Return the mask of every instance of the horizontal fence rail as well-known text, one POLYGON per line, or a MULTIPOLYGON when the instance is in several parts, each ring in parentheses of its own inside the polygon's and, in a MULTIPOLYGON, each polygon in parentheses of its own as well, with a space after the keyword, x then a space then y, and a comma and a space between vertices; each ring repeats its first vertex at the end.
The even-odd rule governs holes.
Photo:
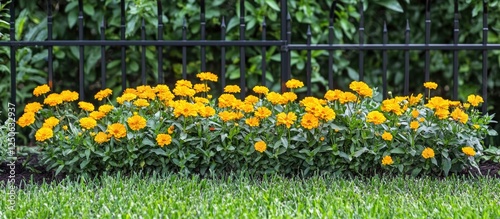
MULTIPOLYGON (((205 0, 200 0, 200 40, 186 40, 187 23, 184 19, 182 27, 182 40, 163 39, 164 27, 162 16, 163 7, 161 1, 157 0, 158 19, 157 32, 157 40, 147 40, 145 36, 145 25, 143 19, 140 30, 141 40, 125 40, 126 21, 125 0, 120 0, 120 40, 106 40, 105 31, 106 24, 103 19, 100 29, 100 40, 84 40, 83 31, 83 0, 78 0, 78 39, 72 40, 61 40, 53 39, 52 34, 53 25, 52 4, 51 0, 47 0, 47 26, 48 36, 46 41, 15 41, 15 1, 10 2, 10 41, 0 41, 0 46, 8 46, 11 50, 11 57, 15 57, 16 49, 22 47, 43 46, 48 48, 48 86, 53 87, 53 46, 78 46, 79 61, 78 74, 80 99, 84 99, 84 46, 101 46, 101 62, 106 63, 105 46, 115 46, 121 48, 121 68, 122 90, 126 89, 126 51, 128 46, 139 46, 141 51, 140 70, 142 84, 146 84, 146 67, 145 54, 146 46, 157 46, 158 72, 158 83, 164 83, 165 78, 163 72, 163 48, 169 47, 176 48, 180 47, 182 51, 182 77, 187 78, 187 47, 200 47, 200 71, 206 71, 206 47, 221 47, 221 57, 226 57, 226 47, 239 47, 240 71, 240 87, 246 88, 245 63, 246 47, 260 47, 262 58, 262 85, 266 85, 266 54, 268 47, 280 47, 281 88, 282 92, 286 91, 285 82, 291 78, 291 50, 306 50, 307 54, 306 67, 306 76, 307 94, 311 95, 311 77, 312 71, 311 50, 328 50, 328 63, 327 76, 329 89, 333 89, 334 80, 333 73, 333 52, 337 50, 350 50, 359 52, 358 80, 363 80, 364 74, 364 60, 366 51, 380 51, 382 55, 382 87, 383 99, 387 98, 387 72, 388 64, 387 51, 404 51, 404 95, 409 95, 409 71, 410 65, 409 52, 417 50, 425 51, 424 79, 426 83, 430 78, 430 50, 453 51, 453 76, 452 99, 458 99, 458 51, 482 51, 482 94, 484 101, 482 111, 486 112, 487 107, 488 51, 495 50, 500 50, 500 44, 488 44, 487 2, 483 0, 483 35, 481 44, 458 44, 460 31, 459 26, 458 0, 454 0, 453 43, 449 44, 434 44, 430 43, 431 7, 430 0, 426 0, 425 15, 425 39, 423 44, 417 44, 411 43, 410 36, 411 30, 408 21, 404 30, 405 44, 388 44, 388 31, 385 21, 383 24, 382 43, 376 44, 365 44, 363 2, 358 3, 360 16, 358 31, 359 43, 355 44, 341 44, 335 43, 334 35, 335 11, 339 2, 335 0, 330 7, 330 15, 328 21, 328 42, 323 44, 311 44, 312 33, 309 25, 306 33, 307 39, 306 44, 292 43, 291 32, 292 20, 288 11, 287 1, 280 1, 280 39, 274 40, 266 40, 267 30, 266 18, 261 24, 262 40, 245 40, 245 8, 244 1, 240 0, 239 23, 239 40, 226 41, 226 24, 224 16, 220 25, 220 40, 206 40, 205 0)), ((16 60, 11 58, 11 102, 16 103, 16 60)), ((221 58, 221 69, 220 76, 222 89, 226 84, 226 58, 221 58)), ((106 66, 101 64, 101 85, 105 88, 106 74, 106 66)), ((246 96, 245 89, 242 89, 241 98, 246 96)))

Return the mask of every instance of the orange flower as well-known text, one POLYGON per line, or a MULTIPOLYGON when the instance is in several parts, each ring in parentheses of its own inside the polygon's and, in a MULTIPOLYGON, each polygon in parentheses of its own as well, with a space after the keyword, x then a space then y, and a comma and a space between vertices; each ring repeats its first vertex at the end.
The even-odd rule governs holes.
POLYGON ((51 128, 43 127, 36 131, 35 135, 35 139, 38 141, 42 142, 53 137, 53 130, 51 128))
POLYGON ((255 117, 250 117, 252 118, 247 118, 245 121, 245 123, 251 127, 255 127, 259 126, 259 119, 255 117))
POLYGON ((197 77, 202 81, 210 81, 217 82, 218 78, 218 76, 210 72, 203 72, 199 73, 195 76, 197 77))
POLYGON ((44 100, 44 104, 51 106, 57 106, 57 105, 62 103, 63 101, 61 95, 56 93, 51 93, 53 94, 49 94, 44 100))
POLYGON ((94 105, 92 103, 84 102, 86 101, 81 101, 78 103, 79 107, 80 108, 84 110, 89 112, 94 111, 94 105))
POLYGON ((432 148, 426 147, 422 152, 422 154, 421 154, 423 158, 428 159, 433 158, 435 155, 434 150, 432 148))
POLYGON ((99 132, 95 135, 94 140, 94 141, 98 143, 99 144, 101 144, 109 141, 109 138, 107 134, 103 132, 99 132))
POLYGON ((377 111, 373 111, 369 113, 368 113, 366 117, 366 121, 378 125, 384 123, 386 121, 386 117, 381 113, 377 111))
POLYGON ((228 85, 224 88, 224 92, 227 93, 240 93, 241 91, 240 87, 237 85, 228 85))
POLYGON ((262 94, 267 95, 269 91, 269 89, 267 87, 263 86, 255 86, 253 89, 254 92, 258 94, 262 94))
POLYGON ((290 128, 294 123, 296 121, 297 117, 294 112, 290 112, 287 114, 283 112, 282 112, 277 115, 277 125, 284 125, 288 128, 290 128))
POLYGON ((343 91, 336 89, 334 90, 329 90, 325 93, 324 98, 328 100, 329 101, 333 101, 337 100, 341 98, 343 94, 343 91))
POLYGON ((259 152, 262 153, 266 150, 267 146, 265 142, 263 141, 259 141, 254 144, 254 149, 259 152))
POLYGON ((384 130, 384 132, 381 137, 383 137, 381 138, 387 141, 391 141, 393 138, 392 134, 388 132, 385 132, 384 130))
POLYGON ((255 116, 260 119, 264 119, 270 116, 272 113, 268 108, 264 107, 259 107, 259 109, 258 107, 254 113, 255 116))
POLYGON ((484 102, 483 98, 481 96, 477 95, 469 95, 467 99, 470 104, 475 107, 476 107, 480 104, 484 102))
POLYGON ((438 85, 436 83, 432 82, 425 82, 424 85, 425 88, 432 89, 437 89, 438 85))
POLYGON ((79 96, 80 95, 76 92, 67 90, 65 90, 60 93, 60 94, 63 101, 69 102, 78 100, 79 96))
POLYGON ((391 156, 387 155, 383 157, 382 161, 382 165, 386 166, 387 165, 392 165, 394 162, 391 156))
POLYGON ((123 124, 117 123, 115 123, 108 126, 107 131, 109 134, 109 135, 114 137, 118 139, 126 136, 126 128, 123 124))
POLYGON ((468 156, 475 156, 476 153, 472 147, 467 146, 462 148, 462 152, 468 156))
POLYGON ((141 129, 145 127, 147 122, 146 119, 141 116, 136 114, 136 115, 133 116, 127 119, 127 123, 132 130, 136 131, 141 129))
POLYGON ((285 85, 287 86, 285 87, 292 89, 296 88, 300 88, 304 86, 303 82, 300 81, 295 79, 291 79, 287 81, 285 85))
POLYGON ((319 126, 319 122, 318 118, 313 115, 314 114, 309 113, 305 113, 302 118, 301 120, 301 124, 304 128, 309 129, 317 128, 319 126))
POLYGON ((168 134, 158 134, 156 138, 157 144, 161 147, 171 144, 172 139, 170 135, 168 134))
POLYGON ((35 113, 31 112, 26 112, 18 119, 17 124, 22 127, 25 127, 30 125, 34 123, 35 121, 35 113))
POLYGON ((453 112, 451 113, 451 117, 455 120, 460 122, 464 124, 468 121, 469 116, 464 112, 460 109, 459 108, 455 108, 453 112))
POLYGON ((57 125, 59 124, 59 119, 56 118, 52 116, 52 117, 47 118, 44 122, 42 126, 43 127, 51 128, 51 129, 57 125))
POLYGON ((105 98, 106 98, 112 94, 112 90, 108 88, 105 89, 100 91, 95 94, 94 97, 95 99, 100 101, 105 98))
POLYGON ((33 94, 33 95, 38 96, 45 94, 49 92, 50 92, 50 88, 47 84, 43 84, 43 85, 38 86, 34 89, 33 94))
POLYGON ((414 130, 418 129, 418 128, 420 125, 418 121, 412 121, 410 124, 410 128, 414 130))
POLYGON ((38 102, 33 102, 31 103, 26 104, 26 105, 24 109, 25 114, 27 112, 31 112, 36 113, 44 107, 38 102))
POLYGON ((97 124, 96 120, 90 117, 84 117, 79 120, 80 124, 81 127, 86 129, 90 129, 94 128, 97 124))

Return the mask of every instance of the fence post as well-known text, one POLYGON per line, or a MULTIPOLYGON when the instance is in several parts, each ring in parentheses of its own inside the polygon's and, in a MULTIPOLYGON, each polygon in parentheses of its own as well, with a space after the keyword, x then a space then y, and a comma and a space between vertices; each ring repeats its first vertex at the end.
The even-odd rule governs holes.
MULTIPOLYGON (((84 92, 84 46, 80 44, 79 49, 79 94, 80 100, 84 100, 85 97, 84 92)), ((83 41, 83 4, 82 0, 79 0, 78 5, 79 3, 79 13, 78 17, 79 31, 79 41, 83 41)))
MULTIPOLYGON (((482 55, 483 62, 482 63, 482 95, 484 102, 482 106, 482 112, 485 113, 487 112, 487 87, 488 81, 487 82, 488 61, 488 55, 487 57, 488 50, 484 48, 482 55)), ((488 41, 488 26, 487 17, 488 11, 487 4, 488 4, 486 0, 483 0, 483 46, 486 46, 488 41)))
POLYGON ((285 44, 281 46, 281 92, 283 93, 287 91, 285 84, 287 80, 287 69, 288 71, 287 60, 288 45, 287 38, 287 13, 288 15, 287 8, 287 2, 286 0, 282 0, 281 2, 280 0, 281 12, 281 39, 284 43, 285 44))
MULTIPOLYGON (((53 88, 53 46, 48 46, 48 85, 52 90, 53 88)), ((50 41, 52 40, 53 24, 52 19, 51 0, 48 0, 47 3, 47 40, 50 41)))
POLYGON ((17 89, 16 74, 17 76, 16 65, 17 65, 16 60, 16 46, 12 43, 17 40, 15 40, 16 33, 15 32, 15 9, 14 5, 16 1, 11 1, 10 4, 10 39, 11 43, 10 48, 10 66, 11 84, 10 88, 11 100, 10 99, 11 104, 16 104, 17 89))

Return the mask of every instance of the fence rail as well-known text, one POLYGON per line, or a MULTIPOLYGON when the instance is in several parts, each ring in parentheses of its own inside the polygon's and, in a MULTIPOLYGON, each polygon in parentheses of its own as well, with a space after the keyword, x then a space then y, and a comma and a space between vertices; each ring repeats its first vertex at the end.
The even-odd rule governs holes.
MULTIPOLYGON (((0 46, 10 46, 11 56, 15 58, 16 48, 28 46, 44 46, 48 48, 48 84, 52 88, 53 76, 53 46, 79 46, 79 88, 80 98, 84 99, 84 46, 101 46, 101 62, 105 64, 105 46, 117 46, 121 48, 121 55, 122 89, 126 89, 126 70, 125 63, 127 46, 141 46, 141 83, 146 84, 145 69, 145 46, 157 46, 158 70, 158 83, 164 83, 162 48, 167 47, 182 47, 182 75, 185 79, 187 75, 187 55, 186 48, 191 47, 200 47, 201 71, 206 71, 206 46, 213 46, 221 47, 221 57, 226 57, 226 47, 240 47, 240 60, 245 60, 245 47, 261 47, 261 54, 263 58, 262 68, 262 85, 266 84, 266 51, 268 47, 275 46, 280 47, 281 59, 281 91, 287 90, 284 84, 290 77, 291 50, 307 50, 306 75, 307 94, 311 95, 311 75, 312 71, 311 50, 328 50, 328 80, 329 88, 333 90, 333 50, 351 50, 359 52, 359 80, 363 80, 364 74, 364 56, 366 51, 380 51, 382 55, 382 89, 383 97, 387 99, 387 51, 404 51, 404 95, 409 95, 409 52, 413 50, 425 50, 424 81, 429 81, 430 73, 430 50, 448 50, 453 52, 453 80, 452 99, 458 99, 458 50, 477 50, 482 51, 482 94, 484 101, 482 111, 486 113, 487 100, 488 61, 487 56, 489 50, 500 50, 500 44, 488 44, 488 31, 487 18, 488 10, 487 1, 483 0, 483 31, 482 44, 459 44, 459 31, 458 0, 454 0, 454 17, 453 44, 430 44, 431 7, 430 0, 426 0, 425 25, 425 44, 412 44, 410 40, 410 28, 408 21, 404 32, 405 38, 405 44, 388 44, 388 31, 384 21, 382 44, 364 44, 364 23, 363 4, 360 0, 359 7, 360 18, 358 32, 360 44, 334 44, 334 14, 338 1, 334 1, 330 7, 330 12, 327 44, 311 44, 312 34, 309 27, 307 31, 307 44, 301 44, 291 43, 291 20, 288 10, 287 1, 280 1, 280 17, 281 27, 279 40, 266 40, 266 20, 261 24, 262 40, 245 40, 245 14, 244 1, 240 0, 239 40, 226 41, 226 24, 223 16, 221 24, 221 40, 206 40, 205 7, 205 0, 200 0, 200 40, 186 40, 186 33, 187 25, 185 20, 182 29, 182 39, 176 40, 163 40, 163 25, 162 16, 158 16, 157 40, 146 40, 144 19, 141 26, 141 40, 125 40, 125 0, 120 1, 121 20, 120 24, 120 40, 106 40, 105 31, 105 21, 100 26, 101 40, 84 40, 83 33, 83 0, 78 0, 79 12, 78 21, 79 38, 75 40, 57 40, 52 38, 52 5, 51 0, 47 0, 47 26, 48 36, 46 41, 15 41, 15 0, 10 3, 10 41, 0 41, 0 46)), ((16 60, 11 58, 11 102, 16 104, 16 60)), ((246 67, 244 61, 240 61, 240 87, 246 87, 246 67)), ((222 69, 220 73, 222 87, 224 87, 226 78, 225 67, 226 60, 222 58, 221 63, 222 69)), ((106 65, 101 65, 101 83, 105 88, 106 72, 106 65)), ((157 0, 158 15, 162 14, 162 1, 157 0)), ((243 88, 241 93, 242 99, 246 94, 243 88)))

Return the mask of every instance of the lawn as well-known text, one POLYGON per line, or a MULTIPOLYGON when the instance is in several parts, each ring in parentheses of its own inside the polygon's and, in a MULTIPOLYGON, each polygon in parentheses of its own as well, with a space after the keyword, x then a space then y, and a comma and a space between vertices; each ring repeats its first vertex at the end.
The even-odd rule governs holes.
MULTIPOLYGON (((15 211, 1 210, 0 218, 394 218, 500 218, 500 178, 481 177, 477 178, 451 177, 443 179, 429 178, 384 178, 376 177, 360 179, 345 179, 330 177, 313 177, 305 179, 293 179, 276 176, 254 179, 247 177, 230 177, 226 179, 201 179, 197 177, 182 177, 174 175, 165 177, 115 177, 106 176, 96 179, 64 180, 58 183, 35 185, 29 184, 16 192, 17 197, 15 211)), ((8 209, 8 196, 6 186, 2 183, 0 209, 8 209)))

